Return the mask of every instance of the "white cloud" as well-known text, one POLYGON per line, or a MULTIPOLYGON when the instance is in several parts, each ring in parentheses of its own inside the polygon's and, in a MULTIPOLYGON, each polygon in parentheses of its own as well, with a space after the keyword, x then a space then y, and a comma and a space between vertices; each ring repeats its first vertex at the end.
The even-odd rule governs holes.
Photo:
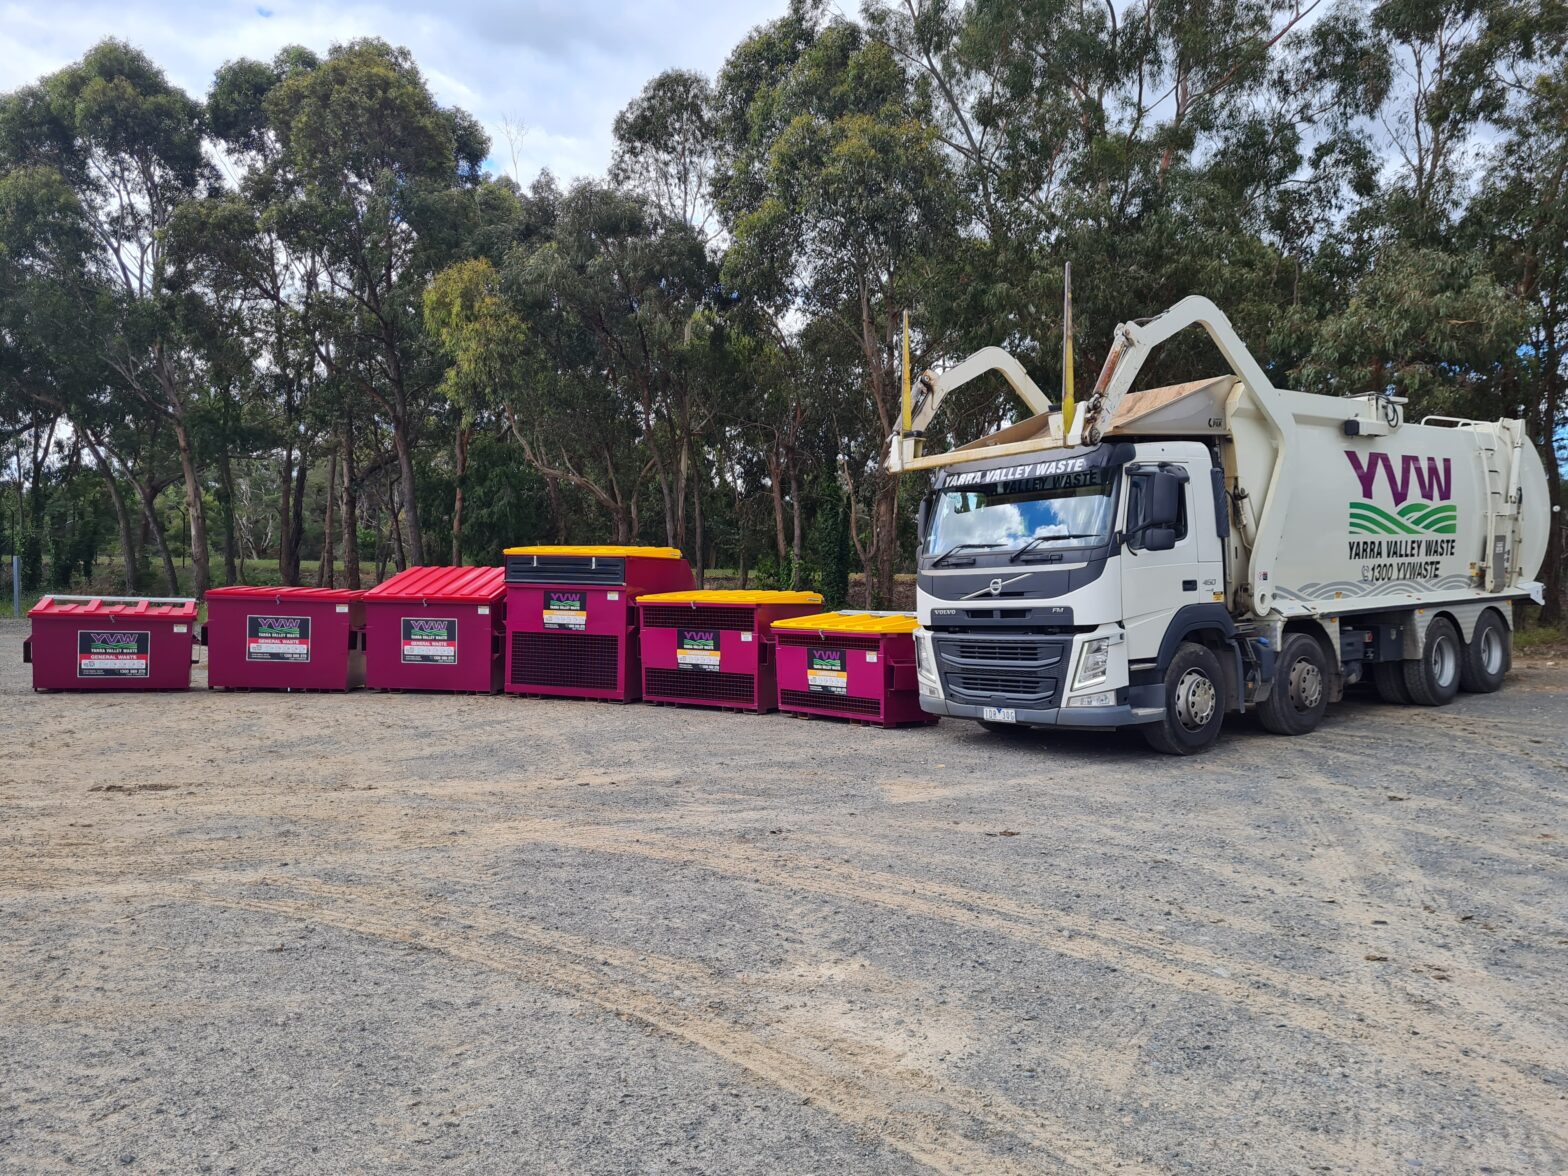
POLYGON ((504 117, 527 128, 517 150, 517 170, 525 183, 544 167, 565 179, 603 172, 609 163, 613 117, 658 71, 679 66, 715 75, 731 48, 754 26, 783 14, 787 0, 449 0, 443 3, 322 3, 306 0, 80 0, 64 5, 0 3, 0 92, 14 89, 79 58, 94 42, 111 35, 145 50, 180 87, 204 96, 217 65, 237 57, 268 59, 283 45, 298 43, 324 53, 331 44, 360 36, 378 36, 411 50, 441 103, 462 106, 480 119, 492 136, 492 156, 498 170, 512 171, 511 152, 501 131, 504 117))

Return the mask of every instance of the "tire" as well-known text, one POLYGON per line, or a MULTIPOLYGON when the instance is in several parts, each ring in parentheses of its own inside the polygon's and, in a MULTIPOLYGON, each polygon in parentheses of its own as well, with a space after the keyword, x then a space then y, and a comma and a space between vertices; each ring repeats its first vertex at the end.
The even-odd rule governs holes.
POLYGON ((1499 689, 1511 664, 1511 630, 1495 611, 1486 611, 1478 620, 1470 641, 1465 648, 1460 670, 1460 688, 1472 693, 1491 693, 1499 689))
POLYGON ((1258 720, 1269 732, 1290 737, 1305 734, 1318 727, 1326 710, 1329 690, 1329 666, 1321 645, 1308 634, 1296 633, 1286 637, 1281 654, 1277 659, 1274 685, 1269 695, 1257 708, 1258 720))
POLYGON ((1457 628, 1447 618, 1438 617, 1428 625, 1420 658, 1403 662, 1404 683, 1414 705, 1433 707, 1445 705, 1453 699, 1459 690, 1460 670, 1463 661, 1464 647, 1457 628))
POLYGON ((1394 705, 1412 705, 1413 701, 1405 685, 1403 661, 1373 662, 1373 681, 1377 692, 1382 701, 1394 705))
POLYGON ((1219 660, 1209 648, 1192 643, 1183 643, 1178 648, 1165 675, 1165 713, 1159 721, 1141 726, 1144 738, 1153 750, 1172 755, 1191 755, 1204 751, 1214 743, 1219 734, 1226 705, 1226 689, 1219 660))

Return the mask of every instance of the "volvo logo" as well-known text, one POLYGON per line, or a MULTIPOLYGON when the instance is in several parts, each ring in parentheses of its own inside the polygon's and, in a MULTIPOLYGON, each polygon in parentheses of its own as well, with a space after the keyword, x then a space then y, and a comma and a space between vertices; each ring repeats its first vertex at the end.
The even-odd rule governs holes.
POLYGON ((989 585, 966 595, 960 599, 973 599, 979 596, 987 594, 993 596, 999 596, 1006 585, 1025 578, 1028 572, 1005 578, 995 578, 990 581, 989 585))

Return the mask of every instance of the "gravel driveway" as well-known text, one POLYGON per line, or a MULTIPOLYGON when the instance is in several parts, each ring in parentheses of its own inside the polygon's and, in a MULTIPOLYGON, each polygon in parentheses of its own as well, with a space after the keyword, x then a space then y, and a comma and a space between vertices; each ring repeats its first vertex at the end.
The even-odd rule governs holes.
POLYGON ((1135 735, 990 735, 957 720, 913 731, 645 706, 413 695, 33 695, 20 661, 21 624, 0 622, 0 1171, 449 1172, 1556 1172, 1568 1165, 1568 661, 1521 663, 1502 692, 1431 711, 1347 701, 1313 737, 1281 740, 1234 720, 1214 753, 1184 762, 1151 755, 1135 735))

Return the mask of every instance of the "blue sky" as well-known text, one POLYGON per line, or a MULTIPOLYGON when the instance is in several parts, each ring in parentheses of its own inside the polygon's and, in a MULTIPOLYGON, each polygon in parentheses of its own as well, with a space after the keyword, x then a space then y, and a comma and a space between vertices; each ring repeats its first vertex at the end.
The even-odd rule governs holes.
POLYGON ((188 0, 76 0, 18 3, 0 1, 0 91, 11 90, 76 59, 96 40, 113 35, 137 44, 165 68, 174 83, 203 96, 216 66, 234 57, 268 58, 286 43, 301 43, 323 52, 333 42, 374 34, 411 49, 440 101, 466 108, 492 133, 492 161, 501 172, 514 169, 501 121, 508 118, 526 128, 517 148, 516 169, 525 183, 546 166, 563 179, 602 173, 610 159, 612 118, 654 74, 676 65, 715 74, 732 46, 752 27, 784 13, 787 0, 478 0, 347 2, 188 0))

